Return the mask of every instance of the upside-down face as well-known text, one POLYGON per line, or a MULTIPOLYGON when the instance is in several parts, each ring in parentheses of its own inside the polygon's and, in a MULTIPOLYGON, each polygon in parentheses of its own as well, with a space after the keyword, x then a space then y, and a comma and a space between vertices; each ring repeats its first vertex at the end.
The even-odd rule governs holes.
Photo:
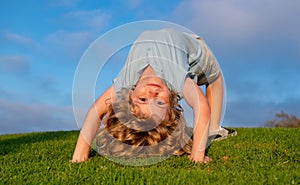
POLYGON ((169 110, 170 104, 169 100, 170 96, 170 92, 167 86, 163 80, 158 77, 154 75, 149 75, 151 76, 146 76, 142 78, 137 82, 136 86, 130 93, 130 98, 132 101, 134 105, 135 109, 135 113, 139 115, 144 115, 142 116, 148 118, 151 117, 157 117, 161 122, 165 118, 168 108, 169 110))

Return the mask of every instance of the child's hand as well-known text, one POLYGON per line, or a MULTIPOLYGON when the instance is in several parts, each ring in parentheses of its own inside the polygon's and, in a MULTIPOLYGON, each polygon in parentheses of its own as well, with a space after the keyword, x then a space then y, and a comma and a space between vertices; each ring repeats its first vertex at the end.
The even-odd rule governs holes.
POLYGON ((213 160, 209 157, 207 156, 204 156, 204 159, 200 160, 193 159, 191 156, 191 155, 188 156, 189 160, 190 160, 194 162, 203 163, 205 164, 211 161, 213 160))
POLYGON ((77 163, 86 161, 89 159, 87 157, 83 156, 75 156, 75 154, 72 158, 72 160, 68 161, 72 163, 77 163))
POLYGON ((209 157, 207 156, 205 156, 205 154, 204 150, 203 152, 194 152, 192 151, 191 155, 188 156, 189 160, 193 161, 194 162, 203 163, 205 164, 211 161, 213 160, 209 157))
POLYGON ((77 162, 81 162, 89 160, 88 159, 90 148, 89 142, 88 144, 85 138, 82 134, 81 132, 79 135, 79 136, 74 152, 72 159, 72 160, 69 161, 73 163, 77 162))

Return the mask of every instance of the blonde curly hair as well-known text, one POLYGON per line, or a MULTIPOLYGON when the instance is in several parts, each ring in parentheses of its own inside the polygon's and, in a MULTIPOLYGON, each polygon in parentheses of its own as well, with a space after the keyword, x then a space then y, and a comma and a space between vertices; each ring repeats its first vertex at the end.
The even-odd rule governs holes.
POLYGON ((191 151, 192 141, 191 137, 192 133, 191 129, 186 126, 182 113, 183 110, 178 103, 178 95, 171 91, 170 102, 170 107, 163 121, 156 121, 155 117, 146 118, 135 114, 134 111, 134 106, 130 98, 129 93, 130 90, 123 88, 117 94, 116 100, 109 105, 109 109, 104 120, 104 128, 100 129, 96 137, 96 142, 98 153, 105 156, 122 157, 130 158, 135 157, 158 156, 181 155, 185 153, 190 154, 191 151))

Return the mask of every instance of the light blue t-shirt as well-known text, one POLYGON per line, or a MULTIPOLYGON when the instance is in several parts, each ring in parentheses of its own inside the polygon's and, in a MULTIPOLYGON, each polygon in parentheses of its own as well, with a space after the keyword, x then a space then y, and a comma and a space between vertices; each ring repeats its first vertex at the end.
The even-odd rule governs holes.
POLYGON ((185 79, 188 75, 194 77, 196 82, 200 79, 195 78, 202 74, 214 76, 220 71, 214 57, 210 57, 208 62, 208 55, 202 51, 210 52, 204 42, 199 42, 196 36, 195 36, 171 29, 163 29, 161 30, 152 30, 143 32, 133 44, 130 50, 125 64, 118 76, 114 80, 114 86, 117 92, 122 88, 130 88, 135 85, 144 69, 149 65, 151 66, 157 76, 164 80, 168 87, 175 92, 181 94, 185 79), (205 47, 202 47, 204 43, 205 47))

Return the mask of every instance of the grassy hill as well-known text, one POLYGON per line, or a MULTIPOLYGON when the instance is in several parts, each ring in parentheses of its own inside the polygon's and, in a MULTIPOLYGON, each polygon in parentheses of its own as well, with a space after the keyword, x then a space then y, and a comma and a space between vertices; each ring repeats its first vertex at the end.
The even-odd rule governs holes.
POLYGON ((241 128, 236 130, 238 131, 238 136, 229 138, 223 141, 213 142, 208 151, 208 155, 213 158, 213 161, 205 165, 193 163, 187 160, 187 155, 177 157, 175 156, 154 165, 134 167, 130 166, 126 166, 116 163, 95 154, 89 161, 82 163, 72 164, 68 162, 71 158, 78 134, 78 131, 70 131, 4 135, 0 136, 0 184, 173 184, 288 184, 300 184, 300 129, 290 129, 276 128, 272 129, 262 128, 241 128))

